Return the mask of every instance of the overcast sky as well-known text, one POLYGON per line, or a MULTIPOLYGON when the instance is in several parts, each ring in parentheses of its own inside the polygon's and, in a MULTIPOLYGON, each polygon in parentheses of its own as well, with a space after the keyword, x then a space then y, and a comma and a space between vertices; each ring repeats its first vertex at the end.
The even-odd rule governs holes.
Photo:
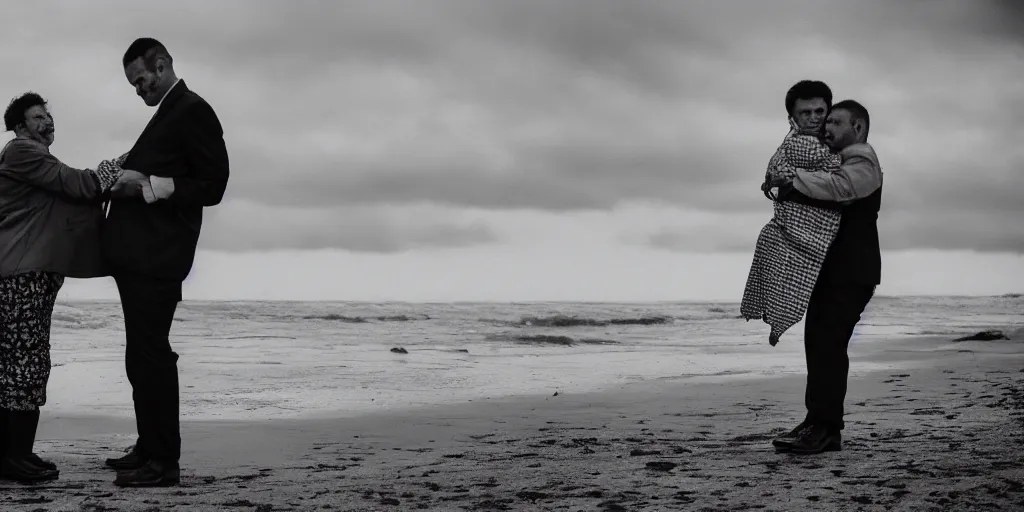
MULTIPOLYGON (((739 300, 758 232, 771 215, 771 204, 759 193, 765 165, 787 130, 783 99, 790 85, 804 78, 826 80, 838 99, 855 98, 872 113, 871 137, 885 172, 885 194, 879 223, 884 253, 882 294, 1024 292, 1024 136, 1024 2, 968 0, 822 2, 582 0, 450 1, 355 1, 24 2, 5 6, 0 90, 6 99, 31 89, 48 98, 58 128, 52 152, 71 166, 85 167, 128 150, 153 112, 136 97, 123 75, 120 58, 134 37, 155 36, 170 49, 180 78, 212 104, 225 128, 232 175, 223 204, 207 210, 198 259, 185 298, 472 300, 653 300, 692 299, 739 300)), ((65 296, 116 296, 108 279, 68 283, 65 296)))

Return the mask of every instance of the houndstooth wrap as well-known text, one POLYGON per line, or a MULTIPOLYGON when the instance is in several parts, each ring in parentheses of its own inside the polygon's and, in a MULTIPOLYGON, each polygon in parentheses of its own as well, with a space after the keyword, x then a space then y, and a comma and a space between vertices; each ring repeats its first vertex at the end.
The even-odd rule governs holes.
POLYGON ((838 172, 841 162, 839 155, 831 153, 817 137, 790 133, 769 161, 763 192, 773 200, 774 216, 762 229, 759 235, 741 304, 741 314, 747 320, 760 319, 772 327, 768 342, 775 347, 783 333, 803 318, 827 252, 838 231, 840 218, 839 211, 814 207, 790 201, 780 201, 769 192, 771 176, 786 165, 814 172, 838 172))

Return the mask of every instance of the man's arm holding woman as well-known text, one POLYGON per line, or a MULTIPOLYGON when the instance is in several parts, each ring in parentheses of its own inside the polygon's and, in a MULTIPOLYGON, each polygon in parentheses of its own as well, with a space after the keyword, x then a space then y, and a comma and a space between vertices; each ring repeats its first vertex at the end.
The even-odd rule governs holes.
POLYGON ((841 154, 843 161, 839 171, 832 173, 808 172, 802 169, 786 168, 780 171, 781 178, 776 185, 780 187, 779 200, 790 200, 821 207, 838 208, 853 201, 867 197, 880 188, 882 183, 882 171, 873 149, 868 144, 856 144, 843 150, 841 154))

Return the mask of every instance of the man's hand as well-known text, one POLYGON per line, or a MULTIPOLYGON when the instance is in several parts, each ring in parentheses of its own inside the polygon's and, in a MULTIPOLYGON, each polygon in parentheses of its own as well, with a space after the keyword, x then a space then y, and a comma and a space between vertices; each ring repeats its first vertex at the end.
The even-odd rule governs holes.
POLYGON ((119 198, 136 197, 143 195, 143 189, 149 182, 148 176, 134 170, 124 169, 121 175, 111 189, 111 197, 119 198))

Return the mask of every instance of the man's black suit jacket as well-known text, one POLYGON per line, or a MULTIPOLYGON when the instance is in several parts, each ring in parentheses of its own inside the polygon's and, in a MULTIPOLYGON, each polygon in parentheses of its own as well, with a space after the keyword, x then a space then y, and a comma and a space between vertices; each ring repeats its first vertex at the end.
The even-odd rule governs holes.
POLYGON ((212 107, 201 96, 189 90, 182 79, 171 89, 121 166, 147 175, 173 178, 174 192, 170 197, 148 205, 141 197, 112 199, 102 235, 103 252, 112 275, 130 274, 154 279, 183 281, 191 271, 202 224, 203 208, 219 204, 224 194, 229 176, 229 162, 221 125, 212 107))
POLYGON ((792 184, 780 187, 778 196, 780 200, 788 200, 816 207, 842 210, 841 218, 838 232, 826 255, 818 280, 833 284, 852 284, 868 286, 875 286, 881 282, 881 259, 877 220, 881 204, 882 190, 881 186, 870 195, 845 205, 840 203, 810 198, 793 188, 792 184))

